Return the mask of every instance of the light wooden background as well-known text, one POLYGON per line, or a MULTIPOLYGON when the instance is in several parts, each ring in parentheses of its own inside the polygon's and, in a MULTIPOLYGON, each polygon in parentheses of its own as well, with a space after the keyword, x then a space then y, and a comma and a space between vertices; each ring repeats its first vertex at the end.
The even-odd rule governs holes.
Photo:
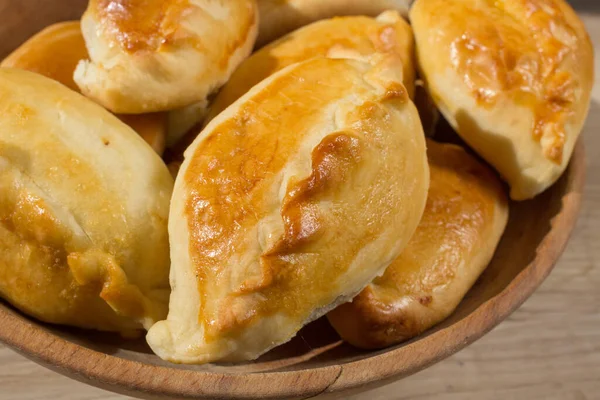
MULTIPOLYGON (((587 124, 585 138, 588 161, 588 175, 583 212, 567 250, 551 275, 541 287, 520 309, 493 331, 473 345, 444 361, 420 373, 391 385, 350 398, 353 400, 369 400, 434 399, 439 400, 476 399, 571 400, 600 399, 600 83, 594 87, 592 108, 587 124)), ((121 400, 125 397, 87 386, 40 367, 0 345, 0 400, 66 399, 89 400, 121 400)), ((596 45, 596 76, 600 79, 600 0, 594 0, 582 16, 596 45)))

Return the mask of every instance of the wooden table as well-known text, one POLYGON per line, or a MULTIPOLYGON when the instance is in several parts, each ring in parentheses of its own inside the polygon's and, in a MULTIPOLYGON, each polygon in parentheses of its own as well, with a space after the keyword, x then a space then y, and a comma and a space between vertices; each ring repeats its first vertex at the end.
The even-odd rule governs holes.
MULTIPOLYGON (((600 399, 600 83, 594 87, 592 106, 584 138, 588 157, 588 175, 583 212, 567 249, 554 271, 541 287, 520 309, 493 331, 473 345, 442 362, 420 373, 391 385, 350 398, 356 400, 435 399, 439 400, 472 399, 544 399, 569 400, 600 399)), ((125 397, 84 385, 43 368, 0 345, 0 400, 61 400, 66 399, 89 400, 117 400, 125 397)), ((600 82, 600 3, 587 2, 583 16, 596 47, 596 75, 600 82)))

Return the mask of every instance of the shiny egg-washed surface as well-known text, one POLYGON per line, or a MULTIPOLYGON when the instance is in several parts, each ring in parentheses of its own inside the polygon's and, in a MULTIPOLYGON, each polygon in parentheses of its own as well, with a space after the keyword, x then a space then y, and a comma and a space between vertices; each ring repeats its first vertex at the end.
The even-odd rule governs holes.
POLYGON ((101 21, 100 28, 106 35, 113 38, 118 45, 129 52, 144 51, 155 51, 164 46, 172 45, 176 40, 190 40, 194 38, 184 33, 180 28, 180 24, 185 12, 189 10, 190 5, 188 0, 155 1, 151 0, 91 0, 90 5, 101 21))
MULTIPOLYGON (((546 134, 549 138, 544 147, 544 154, 558 165, 562 162, 566 119, 572 112, 575 92, 581 84, 575 75, 560 68, 565 59, 577 57, 578 33, 565 17, 559 3, 553 0, 487 0, 484 6, 459 1, 448 4, 439 13, 464 29, 462 35, 457 35, 451 46, 452 65, 457 69, 480 103, 488 107, 494 107, 501 96, 508 96, 517 102, 533 109, 535 120, 532 133, 538 142, 546 134), (524 24, 529 29, 522 29, 524 24)), ((430 18, 437 18, 435 13, 430 18)))
POLYGON ((242 63, 216 97, 211 107, 207 122, 217 115, 245 93, 253 86, 272 74, 294 63, 317 57, 357 58, 366 60, 377 55, 394 54, 402 59, 403 81, 411 98, 414 92, 415 69, 413 36, 409 24, 396 12, 388 11, 375 18, 358 16, 354 17, 341 17, 320 21, 302 28, 262 48, 242 63))
POLYGON ((511 197, 516 200, 529 199, 542 192, 555 182, 566 169, 589 108, 592 83, 594 79, 593 50, 584 25, 569 5, 563 0, 417 0, 411 9, 410 16, 415 35, 419 67, 435 102, 443 115, 462 138, 483 158, 494 167, 511 186, 511 197))
POLYGON ((259 84, 210 123, 187 151, 185 161, 178 176, 171 213, 170 229, 173 255, 172 278, 174 285, 169 318, 153 327, 147 338, 156 354, 171 361, 197 363, 221 360, 253 359, 276 345, 287 341, 307 322, 325 313, 337 303, 357 293, 398 254, 416 227, 424 206, 428 182, 423 133, 416 110, 402 84, 401 64, 398 58, 387 59, 375 66, 358 61, 318 58, 288 67, 259 84), (195 295, 198 304, 189 308, 190 301, 195 295))
POLYGON ((208 95, 225 83, 238 64, 250 54, 257 34, 258 26, 258 12, 255 0, 231 0, 227 1, 193 0, 91 0, 81 20, 83 33, 91 58, 80 63, 75 72, 75 80, 82 92, 113 112, 127 114, 168 111, 205 101, 208 95))
POLYGON ((504 186, 493 171, 458 146, 427 141, 428 156, 431 178, 427 204, 418 228, 401 255, 388 267, 383 275, 374 279, 352 302, 344 304, 328 314, 329 320, 344 339, 353 345, 364 348, 381 348, 412 338, 449 316, 490 261, 506 225, 508 216, 508 202, 504 186))
MULTIPOLYGON (((92 0, 90 3, 101 22, 100 28, 107 37, 111 38, 122 48, 131 53, 148 51, 153 52, 166 49, 175 45, 179 46, 187 44, 201 51, 207 51, 207 44, 201 38, 186 29, 184 22, 188 14, 196 12, 197 2, 186 0, 92 0)), ((230 18, 237 21, 240 34, 238 39, 226 44, 226 48, 222 50, 223 55, 216 63, 222 68, 226 68, 229 56, 236 48, 240 47, 250 33, 257 17, 251 13, 245 11, 249 6, 243 2, 239 2, 238 7, 233 7, 234 13, 230 18)), ((199 8, 201 14, 212 23, 221 20, 222 16, 217 13, 213 15, 199 8)))
MULTIPOLYGON (((33 317, 48 322, 72 325, 88 328, 123 331, 136 329, 140 327, 135 321, 117 315, 101 297, 100 282, 85 285, 79 284, 68 266, 69 261, 74 265, 80 253, 76 253, 89 246, 86 236, 74 234, 71 228, 61 220, 53 206, 36 192, 40 189, 12 166, 11 153, 5 146, 0 146, 0 171, 0 248, 0 296, 33 317)), ((132 308, 139 305, 139 301, 130 304, 130 316, 138 317, 143 315, 143 310, 132 308)), ((118 290, 114 285, 108 284, 104 290, 104 294, 118 290)), ((90 179, 90 185, 95 191, 94 181, 90 179)))
MULTIPOLYGON (((352 184, 353 177, 359 173, 365 158, 371 157, 366 140, 374 140, 383 158, 391 157, 391 149, 385 149, 382 138, 365 138, 360 133, 370 128, 384 136, 386 112, 375 103, 368 102, 358 106, 349 123, 353 129, 334 133, 325 137, 312 151, 312 173, 306 178, 294 176, 283 182, 278 197, 266 197, 265 192, 273 189, 273 178, 278 176, 309 133, 306 129, 322 118, 318 111, 327 108, 342 95, 365 96, 368 86, 357 89, 352 80, 356 77, 345 63, 319 63, 317 68, 307 69, 282 77, 237 110, 237 117, 218 125, 193 154, 184 178, 190 192, 185 210, 191 235, 190 250, 197 277, 202 306, 200 313, 208 337, 242 328, 258 315, 267 316, 281 309, 293 316, 304 311, 304 302, 311 304, 330 290, 331 281, 342 274, 349 265, 343 259, 303 270, 301 264, 310 260, 311 244, 320 240, 329 241, 338 236, 327 223, 328 216, 342 218, 343 209, 335 210, 335 198, 345 193, 336 193, 339 189, 352 184), (244 247, 244 236, 266 217, 261 211, 273 209, 265 204, 274 200, 279 201, 282 196, 281 210, 282 232, 271 232, 261 245, 258 263, 250 265, 234 293, 214 308, 208 298, 210 291, 206 286, 221 285, 223 261, 231 258, 244 247), (306 82, 320 82, 322 75, 340 77, 333 81, 307 88, 306 82), (333 203, 330 216, 324 215, 319 206, 320 202, 333 203), (280 135, 281 129, 294 130, 295 135, 280 135), (254 293, 261 293, 261 297, 249 295, 254 293), (279 113, 283 103, 285 113, 279 113), (329 69, 325 75, 323 70, 325 66, 329 69)), ((401 197, 385 196, 377 200, 380 210, 362 210, 371 220, 362 240, 345 242, 345 256, 352 259, 365 244, 377 237, 385 221, 380 218, 401 207, 401 197)), ((389 100, 408 101, 405 88, 388 87, 389 100)), ((351 218, 352 226, 360 226, 359 219, 351 218)))

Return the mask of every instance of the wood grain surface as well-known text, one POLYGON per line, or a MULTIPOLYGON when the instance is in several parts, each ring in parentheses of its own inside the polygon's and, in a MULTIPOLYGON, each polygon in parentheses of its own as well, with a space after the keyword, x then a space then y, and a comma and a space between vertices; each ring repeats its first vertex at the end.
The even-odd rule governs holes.
MULTIPOLYGON (((585 141, 588 158, 588 174, 583 212, 567 249, 552 274, 531 298, 515 313, 492 332, 470 347, 422 372, 393 384, 351 398, 352 400, 415 399, 440 399, 444 400, 465 399, 600 399, 600 244, 600 127, 600 85, 595 85, 585 141)), ((126 398, 69 379, 41 367, 0 345, 0 400, 55 399, 82 399, 113 400, 126 398)), ((587 10, 583 16, 596 47, 596 76, 600 77, 600 48, 600 3, 595 10, 587 10)))

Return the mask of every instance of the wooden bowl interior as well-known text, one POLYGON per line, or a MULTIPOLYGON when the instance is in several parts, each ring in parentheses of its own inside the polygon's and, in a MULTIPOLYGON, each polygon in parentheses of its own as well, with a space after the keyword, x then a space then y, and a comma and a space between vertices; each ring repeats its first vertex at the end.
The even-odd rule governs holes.
MULTIPOLYGON (((196 371, 233 375, 263 372, 303 371, 338 366, 347 366, 345 376, 341 374, 326 387, 331 391, 352 388, 372 382, 376 384, 415 372, 463 347, 481 336, 504 318, 526 299, 548 274, 566 242, 577 215, 583 181, 583 151, 580 143, 568 171, 554 187, 534 200, 512 204, 508 227, 492 262, 451 317, 441 324, 412 341, 384 350, 367 352, 358 350, 342 342, 324 318, 306 327, 290 342, 273 350, 256 361, 234 365, 217 365, 187 366, 170 364, 153 355, 143 339, 125 340, 116 335, 52 326, 32 321, 0 301, 0 320, 8 315, 14 328, 33 323, 37 329, 66 342, 121 359, 162 367, 177 377, 177 370, 196 371)), ((79 18, 88 1, 82 0, 0 0, 0 13, 3 23, 0 27, 0 58, 6 55, 33 34, 51 23, 79 18)), ((0 332, 0 336, 28 356, 51 365, 53 357, 47 353, 41 356, 31 343, 18 343, 16 334, 8 338, 0 332)), ((136 388, 152 392, 141 380, 124 388, 119 387, 120 383, 109 384, 109 388, 137 395, 136 388)), ((60 372, 74 373, 78 366, 74 365, 60 372)), ((85 375, 78 379, 87 380, 85 375)))

